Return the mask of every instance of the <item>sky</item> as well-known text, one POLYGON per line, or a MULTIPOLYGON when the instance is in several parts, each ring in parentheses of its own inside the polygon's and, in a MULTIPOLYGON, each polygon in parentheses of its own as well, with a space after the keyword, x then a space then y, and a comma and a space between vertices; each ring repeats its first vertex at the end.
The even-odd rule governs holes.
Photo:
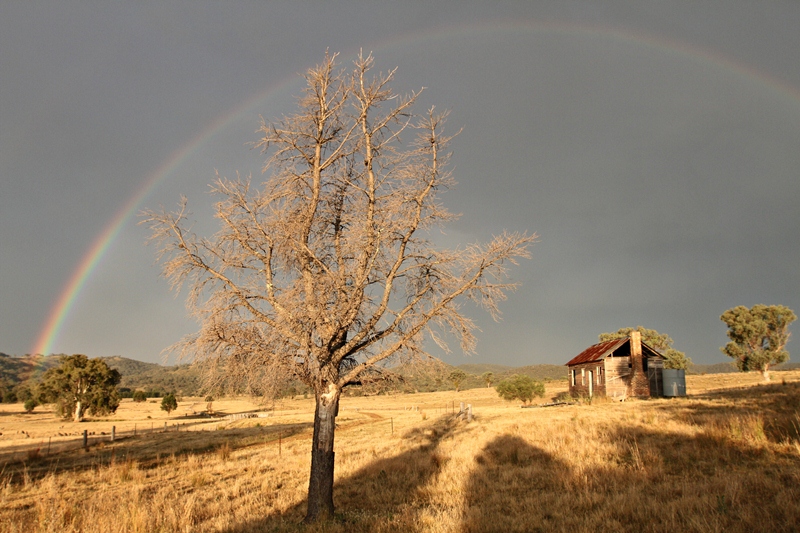
MULTIPOLYGON (((139 214, 144 209, 174 208, 182 194, 188 197, 200 232, 214 232, 209 186, 216 174, 260 176, 264 155, 252 148, 261 115, 268 121, 293 111, 303 72, 322 60, 326 50, 337 52, 344 67, 362 50, 374 53, 378 70, 398 68, 393 88, 402 94, 425 87, 417 109, 450 109, 449 130, 464 129, 452 144, 455 188, 443 197, 447 208, 463 215, 444 230, 449 243, 484 242, 505 230, 538 233, 531 257, 511 272, 520 288, 503 303, 500 322, 469 308, 481 329, 476 353, 467 358, 457 351, 443 358, 449 363, 562 364, 598 340, 599 333, 640 325, 666 333, 695 363, 710 364, 729 360, 718 349, 728 341, 719 315, 736 305, 781 304, 800 311, 800 31, 800 2, 551 1, 435 2, 79 2, 75 1, 0 2, 0 353, 82 353, 92 357, 118 355, 148 362, 175 362, 163 350, 199 327, 185 316, 185 293, 170 292, 139 214)), ((787 347, 800 360, 796 338, 787 347)))

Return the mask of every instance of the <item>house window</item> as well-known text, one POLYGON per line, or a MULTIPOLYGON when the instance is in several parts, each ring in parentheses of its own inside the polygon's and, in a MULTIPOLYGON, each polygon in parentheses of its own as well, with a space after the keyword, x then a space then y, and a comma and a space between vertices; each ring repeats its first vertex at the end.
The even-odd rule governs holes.
POLYGON ((576 382, 576 371, 574 368, 571 372, 571 385, 574 386, 575 386, 576 382))
POLYGON ((581 370, 581 384, 582 386, 585 385, 585 370, 583 367, 581 370))
POLYGON ((596 384, 599 385, 601 384, 601 379, 602 367, 598 367, 596 374, 597 378, 596 379, 596 384))

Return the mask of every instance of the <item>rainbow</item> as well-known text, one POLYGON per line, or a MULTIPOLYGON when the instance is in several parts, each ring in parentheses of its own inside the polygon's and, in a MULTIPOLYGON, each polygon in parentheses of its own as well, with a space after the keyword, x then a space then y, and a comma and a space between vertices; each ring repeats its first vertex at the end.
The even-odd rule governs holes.
POLYGON ((134 195, 126 201, 99 235, 94 240, 71 275, 51 309, 35 343, 32 354, 49 354, 68 315, 76 300, 92 274, 126 223, 136 216, 142 203, 156 187, 217 133, 228 126, 244 113, 274 94, 279 93, 295 80, 293 76, 277 83, 219 117, 197 135, 172 153, 142 184, 134 195))
MULTIPOLYGON (((272 85, 219 117, 198 134, 172 153, 164 163, 145 179, 136 193, 128 199, 92 243, 69 278, 50 310, 30 354, 50 354, 62 328, 76 300, 99 263, 126 223, 136 215, 140 205, 159 184, 168 177, 189 157, 236 119, 290 85, 299 78, 292 76, 272 85)), ((800 101, 800 90, 777 78, 745 64, 737 63, 719 54, 687 44, 647 34, 596 26, 550 22, 509 21, 465 26, 450 26, 404 35, 383 42, 371 49, 379 54, 384 51, 416 46, 429 46, 437 41, 468 36, 517 33, 550 33, 560 35, 577 35, 609 39, 652 49, 714 66, 766 86, 780 94, 787 95, 796 103, 800 101)), ((340 57, 356 56, 357 50, 349 50, 340 57)))

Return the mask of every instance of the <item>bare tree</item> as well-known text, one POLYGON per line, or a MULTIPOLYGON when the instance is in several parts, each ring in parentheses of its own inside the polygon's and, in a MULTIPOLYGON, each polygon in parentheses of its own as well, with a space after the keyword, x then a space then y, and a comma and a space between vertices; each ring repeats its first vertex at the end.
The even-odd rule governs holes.
POLYGON ((360 56, 351 70, 339 70, 334 55, 326 55, 324 62, 306 72, 307 87, 298 101, 297 113, 270 124, 262 121, 260 146, 268 156, 263 171, 269 176, 259 188, 243 177, 231 180, 218 177, 212 189, 220 199, 215 209, 222 228, 210 240, 192 234, 185 198, 176 212, 149 212, 145 215, 159 248, 164 273, 178 290, 184 283, 190 288, 187 304, 201 325, 200 331, 182 341, 182 350, 203 362, 212 373, 245 383, 282 376, 300 380, 314 391, 316 402, 306 522, 333 514, 334 430, 342 388, 380 372, 390 359, 423 358, 423 333, 447 350, 447 339, 457 339, 465 352, 473 351, 475 323, 460 311, 462 299, 472 300, 497 319, 499 302, 514 285, 507 281, 507 267, 528 254, 536 235, 504 233, 486 245, 473 244, 459 250, 437 250, 426 237, 431 228, 456 218, 440 204, 440 193, 453 183, 448 166, 448 137, 441 132, 445 116, 431 110, 420 117, 411 111, 419 92, 402 98, 388 88, 395 71, 374 76, 372 56, 360 56))

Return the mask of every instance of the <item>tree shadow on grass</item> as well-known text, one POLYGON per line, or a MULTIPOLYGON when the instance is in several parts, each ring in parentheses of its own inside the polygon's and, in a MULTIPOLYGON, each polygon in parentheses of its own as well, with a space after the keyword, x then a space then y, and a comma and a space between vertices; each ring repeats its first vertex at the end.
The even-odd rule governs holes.
POLYGON ((758 439, 762 437, 774 443, 790 441, 800 441, 800 383, 773 383, 738 389, 722 390, 685 398, 675 399, 660 408, 664 413, 683 422, 702 428, 711 434, 728 432, 758 439))
POLYGON ((464 487, 465 509, 462 526, 463 533, 527 531, 550 531, 556 522, 559 514, 564 511, 562 497, 567 480, 573 475, 568 465, 537 447, 531 445, 519 436, 502 435, 489 443, 475 458, 477 467, 464 487))
MULTIPOLYGON (((438 450, 440 443, 446 438, 454 437, 462 431, 464 426, 451 416, 444 416, 435 422, 433 427, 416 428, 403 435, 403 440, 416 444, 413 448, 392 457, 376 460, 345 479, 338 480, 334 486, 334 500, 337 509, 335 519, 331 522, 306 526, 300 523, 306 513, 307 501, 302 501, 281 515, 272 515, 238 524, 223 533, 247 533, 265 531, 327 531, 356 532, 391 531, 405 532, 426 531, 419 523, 419 510, 429 502, 424 492, 426 487, 439 472, 447 459, 438 450)), ((337 450, 337 463, 345 452, 337 450)))
POLYGON ((638 426, 606 427, 598 433, 599 439, 584 449, 580 438, 575 439, 573 449, 559 450, 559 458, 531 444, 520 436, 504 435, 493 440, 475 457, 476 467, 464 486, 464 510, 461 533, 563 531, 736 531, 797 531, 796 524, 800 523, 800 457, 795 453, 777 453, 733 439, 712 439, 702 434, 694 436, 638 426), (574 455, 574 462, 561 459, 574 455))

